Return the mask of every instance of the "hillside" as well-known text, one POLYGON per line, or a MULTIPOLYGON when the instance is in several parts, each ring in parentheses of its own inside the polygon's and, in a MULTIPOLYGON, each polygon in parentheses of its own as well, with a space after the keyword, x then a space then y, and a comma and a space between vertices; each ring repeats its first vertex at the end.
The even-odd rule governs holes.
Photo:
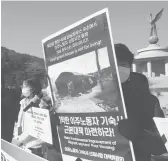
POLYGON ((1 77, 2 75, 1 81, 2 79, 2 85, 4 82, 6 87, 13 87, 13 88, 21 86, 22 83, 25 78, 29 78, 33 76, 33 75, 37 75, 42 78, 42 83, 45 84, 46 84, 46 82, 44 78, 45 72, 44 60, 41 58, 40 58, 33 56, 27 54, 19 53, 13 50, 11 50, 5 47, 1 47, 1 70, 2 72, 1 77), (5 79, 5 82, 4 81, 5 79))

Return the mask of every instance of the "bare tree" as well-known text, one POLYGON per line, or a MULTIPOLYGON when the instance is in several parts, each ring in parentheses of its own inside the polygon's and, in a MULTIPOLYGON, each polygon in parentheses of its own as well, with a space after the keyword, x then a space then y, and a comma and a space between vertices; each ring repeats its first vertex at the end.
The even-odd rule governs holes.
POLYGON ((96 55, 96 63, 98 71, 97 74, 98 72, 98 83, 100 83, 101 89, 102 90, 104 90, 103 81, 102 83, 101 76, 101 70, 100 66, 99 61, 98 51, 97 50, 95 51, 96 55))

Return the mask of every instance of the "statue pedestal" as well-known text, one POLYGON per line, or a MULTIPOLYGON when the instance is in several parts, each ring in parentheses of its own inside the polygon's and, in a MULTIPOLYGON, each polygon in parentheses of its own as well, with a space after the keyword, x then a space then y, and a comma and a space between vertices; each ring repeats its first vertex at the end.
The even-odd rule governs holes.
POLYGON ((158 76, 164 76, 168 76, 168 47, 163 47, 156 44, 151 44, 146 48, 145 48, 138 50, 138 54, 135 57, 135 59, 133 65, 133 71, 135 72, 146 73, 145 75, 148 77, 155 77, 155 75, 158 75, 159 70, 158 71, 156 65, 160 68, 161 65, 163 69, 160 69, 160 75, 158 76), (157 74, 155 74, 156 72, 157 74), (164 71, 161 71, 162 70, 164 71))

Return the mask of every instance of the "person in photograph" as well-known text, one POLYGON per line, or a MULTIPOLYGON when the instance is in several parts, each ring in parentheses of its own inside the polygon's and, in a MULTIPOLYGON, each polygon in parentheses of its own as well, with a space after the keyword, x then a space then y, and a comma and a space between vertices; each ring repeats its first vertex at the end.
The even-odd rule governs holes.
POLYGON ((127 139, 132 141, 136 159, 136 161, 147 161, 151 160, 151 155, 160 155, 166 152, 164 145, 161 138, 156 130, 155 123, 154 125, 153 117, 156 116, 155 111, 159 111, 161 110, 159 106, 155 106, 155 102, 151 96, 151 95, 147 78, 143 75, 139 73, 131 72, 131 68, 133 60, 133 55, 126 45, 122 44, 115 44, 115 50, 118 66, 120 79, 121 81, 122 89, 125 102, 128 119, 124 119, 119 122, 118 129, 121 134, 127 139))
POLYGON ((54 115, 56 114, 52 107, 52 103, 50 98, 48 94, 44 95, 43 93, 43 97, 35 104, 34 103, 34 107, 38 107, 44 109, 48 109, 50 112, 50 117, 51 127, 52 133, 53 145, 51 145, 33 137, 32 137, 28 139, 31 139, 26 142, 27 136, 28 130, 27 132, 26 125, 28 121, 29 121, 26 115, 27 114, 23 112, 23 110, 26 106, 35 96, 35 95, 39 95, 43 92, 42 91, 41 85, 37 79, 32 78, 27 80, 26 79, 23 83, 22 92, 23 99, 20 101, 21 105, 20 111, 19 113, 17 125, 19 133, 17 137, 14 138, 18 140, 17 141, 16 144, 25 150, 41 157, 50 161, 55 161, 53 160, 62 161, 61 153, 59 143, 58 136, 55 128, 58 121, 56 116, 54 115))
MULTIPOLYGON (((23 111, 24 109, 32 100, 33 99, 40 94, 42 89, 41 85, 38 80, 39 79, 33 78, 32 78, 25 80, 23 83, 22 90, 22 94, 23 98, 20 102, 20 110, 19 112, 17 125, 18 131, 18 135, 14 138, 17 140, 16 144, 24 149, 37 155, 43 157, 43 152, 42 148, 44 144, 44 142, 33 137, 29 138, 29 141, 27 142, 28 137, 31 137, 29 136, 28 135, 28 130, 29 130, 27 126, 29 122, 29 118, 26 112, 23 111)), ((46 102, 44 105, 44 100, 40 99, 33 105, 35 107, 47 108, 46 102), (44 106, 45 104, 45 107, 44 106)))

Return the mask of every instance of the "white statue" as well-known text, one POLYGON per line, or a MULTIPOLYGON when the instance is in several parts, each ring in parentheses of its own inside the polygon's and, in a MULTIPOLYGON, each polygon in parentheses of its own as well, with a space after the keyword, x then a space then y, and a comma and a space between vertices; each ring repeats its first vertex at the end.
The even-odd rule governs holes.
POLYGON ((152 15, 150 12, 150 16, 149 19, 148 19, 151 26, 151 29, 149 41, 150 44, 156 44, 158 41, 159 40, 157 34, 156 23, 161 17, 164 9, 161 10, 161 11, 157 13, 154 19, 152 19, 152 15))

